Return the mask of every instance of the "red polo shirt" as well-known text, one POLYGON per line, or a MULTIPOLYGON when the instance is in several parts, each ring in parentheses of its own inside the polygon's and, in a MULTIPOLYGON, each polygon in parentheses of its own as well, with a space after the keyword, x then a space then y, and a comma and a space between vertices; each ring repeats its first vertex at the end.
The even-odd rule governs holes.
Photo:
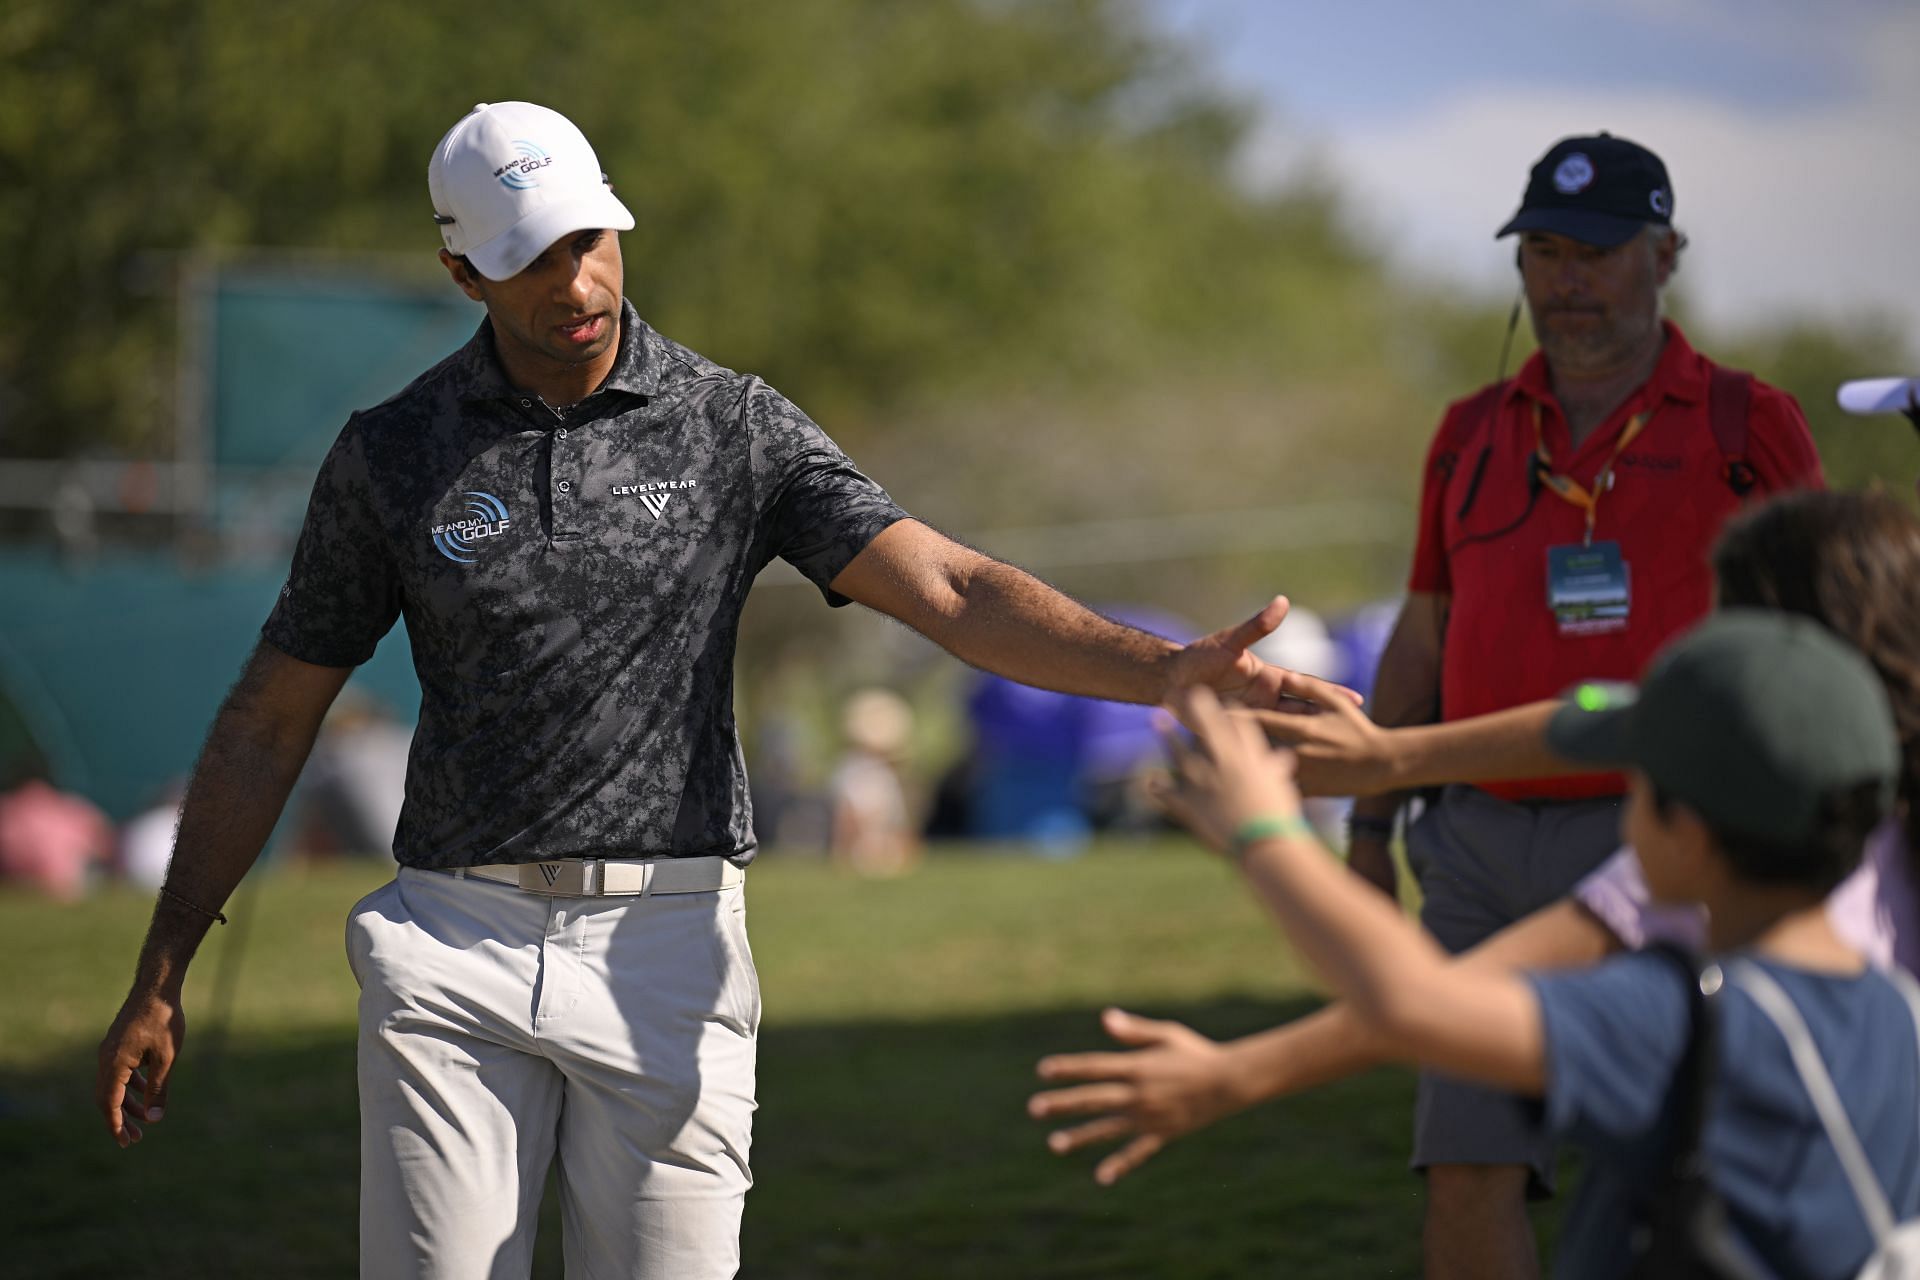
MULTIPOLYGON (((1442 662, 1442 719, 1459 720, 1558 695, 1582 679, 1636 680, 1659 647, 1709 612, 1712 598, 1711 548, 1724 521, 1741 504, 1724 477, 1726 459, 1711 427, 1708 399, 1711 366, 1669 321, 1663 355, 1651 378, 1576 449, 1538 351, 1496 395, 1491 415, 1472 398, 1451 405, 1428 454, 1410 591, 1452 595, 1442 662), (1582 542, 1586 513, 1543 485, 1528 510, 1529 472, 1536 445, 1535 406, 1553 469, 1590 490, 1632 416, 1647 411, 1646 425, 1614 462, 1614 487, 1600 496, 1593 539, 1617 541, 1631 577, 1631 610, 1624 630, 1592 635, 1561 635, 1547 600, 1547 548, 1582 542)), ((1755 381, 1751 396, 1746 457, 1758 480, 1748 499, 1792 489, 1824 487, 1821 468, 1804 418, 1792 396, 1755 381)), ((1610 774, 1492 784, 1485 790, 1510 799, 1596 797, 1623 792, 1624 779, 1610 774)))

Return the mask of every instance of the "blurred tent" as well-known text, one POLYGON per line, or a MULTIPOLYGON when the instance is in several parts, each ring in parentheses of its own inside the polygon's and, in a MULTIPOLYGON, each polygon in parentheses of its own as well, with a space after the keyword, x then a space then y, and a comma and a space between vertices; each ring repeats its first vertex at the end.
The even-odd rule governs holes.
MULTIPOLYGON (((1024 686, 996 676, 980 674, 965 702, 974 740, 966 768, 970 791, 967 833, 984 839, 1033 841, 1048 853, 1075 853, 1097 827, 1124 805, 1115 788, 1125 788, 1139 769, 1160 758, 1153 708, 1055 693, 1024 686)), ((1105 616, 1183 643, 1195 637, 1195 629, 1183 619, 1148 609, 1128 606, 1100 609, 1105 616)))
POLYGON ((268 261, 241 261, 190 271, 190 311, 199 317, 204 357, 183 369, 187 394, 203 402, 211 436, 205 452, 214 476, 209 514, 215 525, 246 537, 297 532, 315 469, 351 412, 385 401, 472 336, 484 311, 445 281, 395 279, 397 263, 281 257, 268 261))
MULTIPOLYGON (((55 785, 84 794, 118 821, 138 811, 190 767, 217 707, 251 649, 283 580, 281 568, 230 568, 183 575, 170 556, 125 554, 73 573, 50 556, 14 551, 0 557, 0 599, 34 602, 32 609, 8 609, 0 619, 0 699, 11 703, 34 751, 45 761, 55 785)), ((419 700, 402 624, 382 642, 373 659, 356 673, 353 682, 413 721, 419 700)))
MULTIPOLYGON (((275 600, 316 467, 350 412, 385 399, 472 335, 480 310, 455 291, 395 284, 385 266, 283 260, 194 268, 190 313, 199 355, 183 370, 184 395, 195 401, 208 432, 188 445, 166 490, 182 533, 181 545, 78 554, 19 547, 0 553, 0 599, 15 603, 0 613, 0 709, 1 769, 17 760, 42 763, 59 786, 86 794, 117 820, 137 811, 188 770, 218 703, 236 676, 275 600)), ((400 625, 353 682, 412 724, 420 699, 400 625)))

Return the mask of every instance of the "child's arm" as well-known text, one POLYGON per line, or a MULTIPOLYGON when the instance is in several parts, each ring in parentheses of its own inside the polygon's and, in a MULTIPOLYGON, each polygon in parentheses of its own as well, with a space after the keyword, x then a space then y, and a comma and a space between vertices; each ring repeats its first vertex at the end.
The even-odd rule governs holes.
POLYGON ((1296 785, 1306 794, 1363 796, 1449 784, 1564 775, 1585 770, 1552 754, 1545 741, 1546 724, 1562 704, 1551 699, 1459 721, 1394 728, 1380 727, 1350 701, 1320 701, 1313 682, 1300 677, 1303 692, 1321 705, 1320 714, 1304 715, 1264 711, 1237 712, 1261 723, 1271 741, 1294 748, 1297 759, 1296 785))
MULTIPOLYGON (((1073 1122, 1048 1134, 1048 1145, 1057 1155, 1124 1138, 1124 1145, 1101 1160, 1094 1177, 1107 1185, 1135 1170, 1173 1140, 1255 1105, 1345 1078, 1401 1056, 1345 1003, 1334 1003, 1293 1022, 1220 1044, 1177 1022, 1144 1018, 1112 1007, 1101 1014, 1102 1027, 1126 1049, 1049 1055, 1037 1065, 1038 1077, 1056 1086, 1031 1096, 1027 1112, 1037 1120, 1073 1122)), ((1596 916, 1569 897, 1544 907, 1450 961, 1451 966, 1500 971, 1578 969, 1597 964, 1620 946, 1618 940, 1596 916)))
POLYGON ((1208 843, 1241 851, 1243 872, 1294 944, 1377 1037, 1385 1052, 1459 1075, 1523 1092, 1541 1093, 1545 1086, 1545 1045, 1540 1005, 1531 986, 1518 974, 1451 965, 1445 952, 1383 896, 1366 888, 1330 859, 1298 820, 1300 799, 1291 779, 1291 757, 1268 747, 1258 725, 1229 717, 1217 700, 1201 691, 1185 697, 1178 709, 1204 750, 1176 744, 1177 778, 1160 793, 1168 808, 1208 843), (1233 840, 1261 819, 1279 819, 1290 829, 1264 838, 1233 840))

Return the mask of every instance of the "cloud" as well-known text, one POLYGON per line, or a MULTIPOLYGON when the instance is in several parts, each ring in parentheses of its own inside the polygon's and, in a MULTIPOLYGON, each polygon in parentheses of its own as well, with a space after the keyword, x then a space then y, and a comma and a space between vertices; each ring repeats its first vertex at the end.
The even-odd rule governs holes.
POLYGON ((1529 166, 1560 136, 1606 129, 1654 147, 1670 166, 1677 198, 1676 221, 1693 238, 1682 278, 1691 303, 1711 325, 1724 331, 1800 316, 1835 320, 1882 312, 1902 322, 1920 359, 1920 238, 1912 234, 1913 211, 1920 206, 1920 165, 1913 164, 1912 121, 1920 117, 1920 93, 1907 52, 1920 47, 1920 13, 1898 13, 1859 24, 1847 78, 1855 91, 1816 105, 1764 113, 1682 90, 1616 91, 1588 85, 1563 89, 1490 85, 1454 91, 1410 118, 1330 126, 1311 146, 1277 128, 1255 139, 1246 161, 1255 180, 1280 180, 1306 166, 1330 171, 1347 194, 1358 223, 1394 261, 1417 274, 1500 292, 1512 287, 1511 252, 1491 241, 1491 234, 1516 208, 1529 166))

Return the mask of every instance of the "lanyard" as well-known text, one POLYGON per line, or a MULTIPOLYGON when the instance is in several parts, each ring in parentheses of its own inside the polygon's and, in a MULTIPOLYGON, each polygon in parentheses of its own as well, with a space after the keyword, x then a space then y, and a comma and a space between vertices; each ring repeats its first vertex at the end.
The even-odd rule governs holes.
POLYGON ((1541 479, 1559 498, 1585 511, 1584 545, 1591 545, 1596 524, 1600 497, 1612 488, 1615 480, 1614 465, 1620 455, 1644 428, 1651 414, 1645 410, 1634 416, 1622 431, 1610 456, 1595 477, 1593 488, 1591 492, 1567 475, 1552 470, 1551 458, 1544 441, 1543 412, 1538 401, 1534 405, 1534 418, 1536 429, 1536 455, 1541 479))

